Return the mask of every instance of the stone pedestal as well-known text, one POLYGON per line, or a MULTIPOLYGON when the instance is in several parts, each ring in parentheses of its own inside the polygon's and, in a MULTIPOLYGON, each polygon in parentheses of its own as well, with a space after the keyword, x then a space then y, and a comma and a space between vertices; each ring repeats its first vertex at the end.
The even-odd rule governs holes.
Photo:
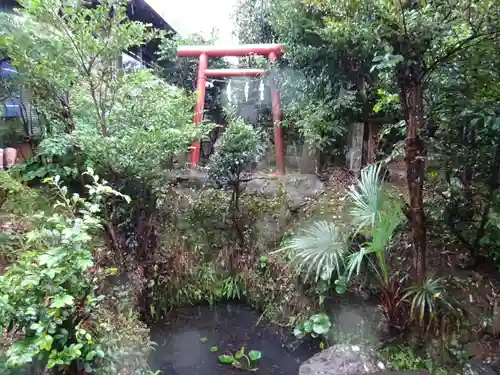
POLYGON ((351 125, 348 134, 348 151, 346 157, 347 168, 358 177, 361 170, 362 164, 363 147, 364 123, 355 123, 351 125))

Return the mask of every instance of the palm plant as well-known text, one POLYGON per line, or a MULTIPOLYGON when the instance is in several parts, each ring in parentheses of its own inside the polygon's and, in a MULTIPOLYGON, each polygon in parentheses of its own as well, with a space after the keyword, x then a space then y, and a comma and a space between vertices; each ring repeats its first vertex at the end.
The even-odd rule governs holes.
POLYGON ((400 207, 394 204, 380 183, 381 165, 375 164, 364 168, 361 172, 361 176, 357 183, 349 188, 347 195, 351 203, 350 214, 357 232, 367 232, 371 234, 371 240, 359 248, 357 252, 349 254, 349 238, 345 229, 334 223, 322 220, 314 223, 298 235, 291 238, 286 245, 275 252, 292 252, 291 263, 297 266, 299 272, 305 271, 306 279, 312 276, 316 279, 330 280, 335 272, 341 281, 343 273, 346 270, 349 277, 355 272, 360 273, 361 266, 367 259, 383 284, 388 284, 389 274, 384 251, 401 221, 400 207), (376 263, 374 264, 369 254, 375 254, 376 263))
POLYGON ((387 259, 387 248, 403 218, 400 205, 395 203, 383 188, 380 177, 382 169, 379 164, 374 164, 363 169, 359 180, 348 189, 347 196, 350 206, 349 212, 355 230, 354 234, 362 234, 369 239, 355 250, 350 249, 350 238, 347 226, 340 227, 339 225, 325 221, 314 222, 311 227, 294 237, 284 246, 278 250, 292 254, 291 263, 295 265, 299 272, 304 272, 306 279, 313 275, 316 282, 320 279, 330 284, 335 273, 337 277, 334 282, 337 292, 342 294, 346 289, 346 284, 354 274, 360 274, 363 264, 368 264, 369 269, 375 274, 381 289, 381 307, 388 320, 392 322, 397 321, 400 314, 398 308, 401 295, 401 283, 394 281, 390 274, 387 259))
POLYGON ((356 233, 370 233, 370 239, 346 257, 346 270, 349 280, 354 273, 359 274, 362 265, 367 263, 370 270, 377 278, 380 288, 380 307, 386 318, 394 326, 399 325, 399 303, 401 295, 401 283, 390 276, 387 260, 387 250, 396 230, 403 220, 401 208, 387 193, 380 182, 381 164, 374 164, 363 169, 360 178, 356 184, 350 187, 347 193, 351 205, 350 214, 356 229, 356 233))
POLYGON ((382 165, 379 163, 372 164, 362 169, 359 179, 356 184, 349 186, 347 193, 348 198, 351 202, 349 213, 352 219, 352 223, 356 226, 356 233, 366 231, 371 232, 381 220, 387 208, 392 208, 392 201, 380 182, 381 181, 382 165))
POLYGON ((305 271, 305 276, 306 280, 312 276, 316 282, 320 279, 329 281, 335 272, 340 276, 343 271, 344 263, 344 258, 348 248, 348 243, 347 238, 339 226, 329 221, 322 221, 314 222, 310 228, 305 229, 297 236, 291 238, 286 245, 274 252, 291 252, 291 263, 296 266, 298 272, 305 271))
POLYGON ((353 252, 347 256, 346 263, 346 269, 350 279, 353 273, 359 274, 362 264, 367 261, 371 269, 377 277, 381 285, 388 285, 390 281, 389 269, 387 263, 387 254, 386 250, 391 240, 396 229, 400 225, 402 218, 400 207, 394 206, 391 210, 380 216, 374 224, 374 228, 371 232, 371 239, 363 244, 358 250, 353 252), (369 257, 372 253, 375 257, 369 257))
POLYGON ((347 195, 351 205, 349 212, 356 229, 354 233, 369 233, 371 238, 356 251, 347 256, 347 270, 350 278, 354 272, 359 273, 362 265, 367 257, 370 267, 378 277, 381 284, 387 284, 389 280, 389 274, 386 259, 386 249, 390 242, 396 229, 402 221, 401 207, 393 201, 384 189, 381 183, 381 164, 373 164, 364 168, 357 183, 349 187, 347 195), (375 258, 366 256, 374 254, 375 258))
POLYGON ((453 313, 460 313, 459 309, 455 308, 453 299, 446 293, 445 286, 445 280, 442 278, 435 278, 427 276, 422 284, 413 285, 407 288, 401 299, 410 302, 411 309, 410 314, 412 318, 416 318, 427 327, 436 317, 437 311, 443 308, 453 313))

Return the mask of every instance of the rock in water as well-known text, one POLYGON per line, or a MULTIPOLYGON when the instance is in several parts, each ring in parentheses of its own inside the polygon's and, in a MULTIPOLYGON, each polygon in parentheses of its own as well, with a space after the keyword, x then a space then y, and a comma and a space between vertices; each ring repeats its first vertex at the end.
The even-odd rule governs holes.
POLYGON ((378 358, 375 352, 372 348, 353 345, 338 344, 328 348, 318 353, 302 364, 299 370, 299 375, 350 375, 373 374, 385 370, 385 366, 378 358))

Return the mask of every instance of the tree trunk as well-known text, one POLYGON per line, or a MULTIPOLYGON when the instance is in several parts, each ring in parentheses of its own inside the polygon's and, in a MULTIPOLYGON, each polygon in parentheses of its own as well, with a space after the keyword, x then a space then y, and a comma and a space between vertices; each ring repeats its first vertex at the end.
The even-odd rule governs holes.
POLYGON ((492 332, 495 337, 500 335, 500 300, 496 299, 494 302, 492 317, 492 332))
POLYGON ((422 127, 424 119, 423 98, 422 86, 420 82, 416 82, 409 79, 402 82, 401 89, 401 100, 403 107, 406 124, 405 157, 407 172, 407 179, 409 195, 409 205, 407 214, 412 232, 413 258, 414 273, 415 281, 422 283, 425 277, 426 263, 426 232, 425 217, 423 203, 423 187, 425 164, 423 142, 420 137, 419 132, 422 127))

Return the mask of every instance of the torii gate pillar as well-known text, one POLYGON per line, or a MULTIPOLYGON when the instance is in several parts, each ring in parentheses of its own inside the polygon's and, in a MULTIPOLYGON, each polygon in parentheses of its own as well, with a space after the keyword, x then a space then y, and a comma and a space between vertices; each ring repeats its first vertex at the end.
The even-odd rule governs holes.
MULTIPOLYGON (((243 56, 254 54, 265 55, 273 64, 283 54, 284 48, 282 44, 252 44, 233 47, 205 46, 182 46, 177 49, 177 56, 198 56, 199 60, 197 78, 197 92, 195 108, 194 123, 197 124, 203 120, 205 96, 206 77, 249 76, 257 77, 265 74, 265 70, 261 69, 208 69, 208 57, 243 56)), ((280 94, 277 84, 275 72, 274 71, 270 82, 274 135, 275 153, 277 172, 283 176, 285 173, 285 152, 282 126, 281 121, 280 94)), ((193 143, 190 155, 190 164, 191 168, 195 167, 199 162, 200 154, 200 140, 193 143)))

